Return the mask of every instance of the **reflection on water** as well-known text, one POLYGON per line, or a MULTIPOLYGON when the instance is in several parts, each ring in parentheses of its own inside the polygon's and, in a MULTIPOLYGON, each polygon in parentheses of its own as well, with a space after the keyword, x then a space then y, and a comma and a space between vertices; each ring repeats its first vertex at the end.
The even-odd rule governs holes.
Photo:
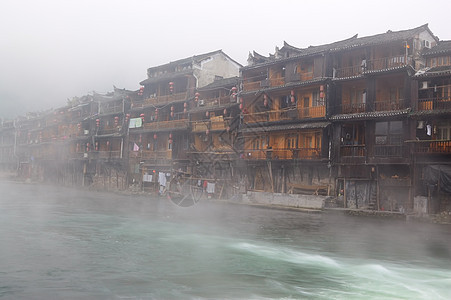
POLYGON ((163 200, 99 193, 77 192, 70 189, 0 182, 0 299, 265 299, 449 299, 449 288, 451 284, 451 227, 344 216, 330 213, 316 214, 270 210, 242 206, 202 203, 192 208, 178 208, 163 200))

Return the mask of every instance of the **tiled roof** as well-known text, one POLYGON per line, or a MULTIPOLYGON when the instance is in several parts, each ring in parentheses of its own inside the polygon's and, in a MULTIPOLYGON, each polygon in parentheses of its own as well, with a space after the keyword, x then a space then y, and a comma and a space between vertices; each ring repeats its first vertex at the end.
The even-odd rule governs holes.
POLYGON ((330 117, 330 120, 339 120, 360 119, 370 119, 375 118, 388 117, 399 116, 408 115, 410 111, 410 108, 407 109, 391 111, 387 111, 367 112, 360 113, 344 114, 340 114, 334 115, 330 117))
POLYGON ((308 123, 302 123, 286 124, 282 125, 262 126, 248 127, 240 129, 240 132, 245 133, 251 133, 277 131, 281 131, 297 129, 309 129, 324 128, 331 124, 332 123, 326 122, 312 122, 308 123))
POLYGON ((148 78, 140 82, 140 85, 144 85, 154 83, 165 80, 168 80, 180 77, 184 77, 185 76, 193 73, 193 69, 187 69, 182 71, 166 73, 155 77, 148 78))
POLYGON ((419 78, 426 77, 430 77, 446 75, 450 75, 451 73, 451 66, 437 66, 439 67, 426 68, 419 71, 415 74, 415 77, 419 78))
POLYGON ((216 88, 232 86, 237 85, 240 83, 241 78, 236 76, 235 77, 227 78, 216 80, 213 82, 207 85, 197 89, 200 91, 204 91, 216 89, 216 88))
POLYGON ((447 53, 451 53, 451 40, 447 40, 449 41, 439 41, 438 44, 430 49, 425 50, 423 53, 424 56, 434 56, 438 54, 447 53))
POLYGON ((425 30, 430 31, 427 24, 411 29, 398 31, 392 31, 390 30, 385 33, 364 37, 358 38, 356 35, 348 39, 328 44, 316 46, 311 46, 307 48, 296 48, 285 43, 284 47, 290 47, 299 51, 299 54, 288 58, 275 59, 259 64, 243 67, 242 70, 256 68, 268 65, 278 61, 287 61, 306 56, 316 55, 325 52, 336 52, 348 49, 374 45, 390 43, 398 41, 405 41, 413 37, 417 34, 425 30))
POLYGON ((412 112, 411 115, 413 117, 418 117, 429 116, 433 117, 434 116, 449 115, 449 114, 451 111, 451 109, 445 110, 447 109, 439 109, 441 110, 436 109, 434 110, 424 110, 412 112))

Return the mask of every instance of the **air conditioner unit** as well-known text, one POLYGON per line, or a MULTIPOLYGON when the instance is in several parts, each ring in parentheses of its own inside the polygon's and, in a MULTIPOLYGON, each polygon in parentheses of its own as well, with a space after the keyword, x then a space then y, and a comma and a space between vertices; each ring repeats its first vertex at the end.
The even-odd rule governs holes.
POLYGON ((199 100, 199 106, 204 106, 205 104, 205 100, 199 100))
POLYGON ((430 48, 430 42, 426 40, 423 40, 423 47, 430 48))
POLYGON ((427 81, 423 81, 422 83, 421 81, 420 89, 427 89, 428 87, 428 82, 427 81))

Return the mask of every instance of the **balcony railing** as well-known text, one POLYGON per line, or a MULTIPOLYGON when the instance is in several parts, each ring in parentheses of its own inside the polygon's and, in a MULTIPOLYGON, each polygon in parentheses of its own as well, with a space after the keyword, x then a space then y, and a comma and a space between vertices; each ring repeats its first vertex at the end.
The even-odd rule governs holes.
POLYGON ((285 79, 284 77, 280 77, 278 78, 273 78, 269 79, 270 83, 270 86, 273 87, 277 86, 281 86, 285 84, 285 79))
POLYGON ((121 158, 121 151, 94 151, 96 152, 91 152, 94 153, 97 157, 98 158, 104 159, 111 158, 121 158))
POLYGON ((399 100, 394 100, 376 101, 375 104, 375 110, 378 111, 390 111, 399 110, 403 109, 407 107, 407 100, 401 99, 397 99, 399 100))
MULTIPOLYGON (((138 157, 149 160, 158 160, 171 159, 172 157, 172 150, 160 151, 142 150, 144 151, 139 151, 138 157)), ((137 152, 132 152, 131 155, 134 153, 136 153, 137 152)))
POLYGON ((403 154, 403 146, 401 145, 376 145, 374 149, 376 151, 374 152, 376 157, 401 157, 403 154))
POLYGON ((121 103, 120 105, 118 105, 110 107, 100 107, 99 112, 99 114, 106 114, 115 113, 119 113, 123 112, 123 107, 121 103))
POLYGON ((121 127, 106 127, 102 128, 99 128, 97 132, 97 135, 103 135, 117 133, 121 131, 121 127))
POLYGON ((387 69, 399 67, 407 65, 411 63, 412 61, 411 57, 410 57, 403 55, 399 55, 397 56, 396 56, 381 58, 369 60, 367 63, 367 71, 374 71, 387 69))
POLYGON ((211 107, 217 107, 235 102, 236 102, 236 99, 232 99, 234 98, 230 96, 226 96, 222 97, 206 99, 202 99, 200 100, 202 104, 198 103, 198 106, 211 107))
POLYGON ((358 113, 365 112, 366 110, 366 103, 346 103, 341 105, 341 113, 358 113))
POLYGON ((149 98, 139 101, 133 101, 132 104, 132 108, 140 108, 153 105, 166 104, 177 101, 181 101, 186 99, 188 95, 187 91, 182 93, 181 93, 166 95, 157 96, 149 98))
POLYGON ((187 129, 190 122, 186 119, 182 119, 180 120, 160 121, 152 122, 143 124, 143 128, 149 130, 155 130, 176 129, 187 129))
POLYGON ((244 150, 243 158, 248 159, 273 159, 277 160, 278 159, 282 160, 291 159, 316 159, 320 158, 321 154, 321 148, 293 148, 289 149, 285 148, 275 148, 273 149, 260 149, 256 150, 252 149, 250 150, 248 149, 244 150))
POLYGON ((419 99, 418 106, 418 110, 422 111, 433 110, 442 110, 451 109, 451 96, 447 97, 439 97, 433 98, 419 99))
POLYGON ((259 90, 261 87, 261 81, 254 81, 252 82, 244 82, 243 85, 243 89, 244 91, 248 91, 259 90))
POLYGON ((244 122, 249 123, 268 122, 297 119, 312 118, 317 118, 325 116, 325 106, 314 106, 316 107, 298 108, 287 108, 279 110, 273 110, 269 111, 244 114, 244 122))
POLYGON ((430 140, 422 141, 424 140, 420 141, 410 141, 413 143, 414 147, 414 153, 420 153, 441 154, 451 154, 451 140, 430 140))
POLYGON ((364 69, 363 69, 361 65, 355 65, 353 66, 349 66, 341 68, 336 69, 335 78, 343 78, 356 76, 361 75, 364 69))
POLYGON ((364 144, 361 144, 357 145, 341 145, 340 148, 340 155, 343 157, 364 157, 365 155, 365 149, 366 149, 364 144))
POLYGON ((204 121, 196 121, 192 123, 192 132, 205 132, 208 128, 209 123, 210 125, 210 120, 206 120, 204 121))

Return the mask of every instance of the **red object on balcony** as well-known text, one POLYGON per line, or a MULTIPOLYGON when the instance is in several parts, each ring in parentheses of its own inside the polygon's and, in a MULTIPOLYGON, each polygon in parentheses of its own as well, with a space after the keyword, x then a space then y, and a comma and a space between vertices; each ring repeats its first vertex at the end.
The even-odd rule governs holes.
POLYGON ((157 134, 154 134, 153 137, 156 141, 157 138, 157 134))
POLYGON ((169 134, 169 139, 172 139, 172 133, 169 134))
POLYGON ((188 112, 187 111, 186 107, 185 109, 184 107, 184 113, 188 112))
POLYGON ((187 102, 184 103, 184 108, 188 107, 187 106, 187 102))
POLYGON ((294 95, 291 95, 291 103, 295 104, 293 103, 295 103, 295 99, 294 95))
POLYGON ((173 140, 171 139, 169 139, 169 144, 172 144, 173 140))
POLYGON ((237 87, 233 86, 231 90, 233 91, 231 92, 236 92, 237 91, 237 87))
POLYGON ((171 109, 169 110, 174 111, 174 106, 171 106, 171 109))
POLYGON ((242 109, 243 111, 243 103, 240 103, 240 107, 239 105, 241 111, 242 109))
POLYGON ((291 90, 290 95, 293 96, 294 96, 295 92, 294 94, 294 90, 291 90))
POLYGON ((207 116, 205 117, 209 117, 209 111, 206 111, 205 115, 207 116))
POLYGON ((140 116, 143 122, 144 122, 145 118, 145 116, 142 112, 142 114, 140 114, 140 116))
POLYGON ((174 83, 173 82, 169 82, 169 86, 170 92, 173 92, 174 87, 174 83))
POLYGON ((325 94, 322 90, 320 93, 320 98, 324 98, 325 96, 325 94))
POLYGON ((320 85, 320 91, 323 92, 324 90, 324 85, 320 85))
POLYGON ((228 114, 227 113, 227 109, 225 108, 223 112, 224 115, 228 114))
POLYGON ((210 132, 208 128, 206 131, 206 135, 209 135, 210 132))
POLYGON ((174 115, 174 112, 172 111, 171 110, 170 115, 173 119, 174 115))

